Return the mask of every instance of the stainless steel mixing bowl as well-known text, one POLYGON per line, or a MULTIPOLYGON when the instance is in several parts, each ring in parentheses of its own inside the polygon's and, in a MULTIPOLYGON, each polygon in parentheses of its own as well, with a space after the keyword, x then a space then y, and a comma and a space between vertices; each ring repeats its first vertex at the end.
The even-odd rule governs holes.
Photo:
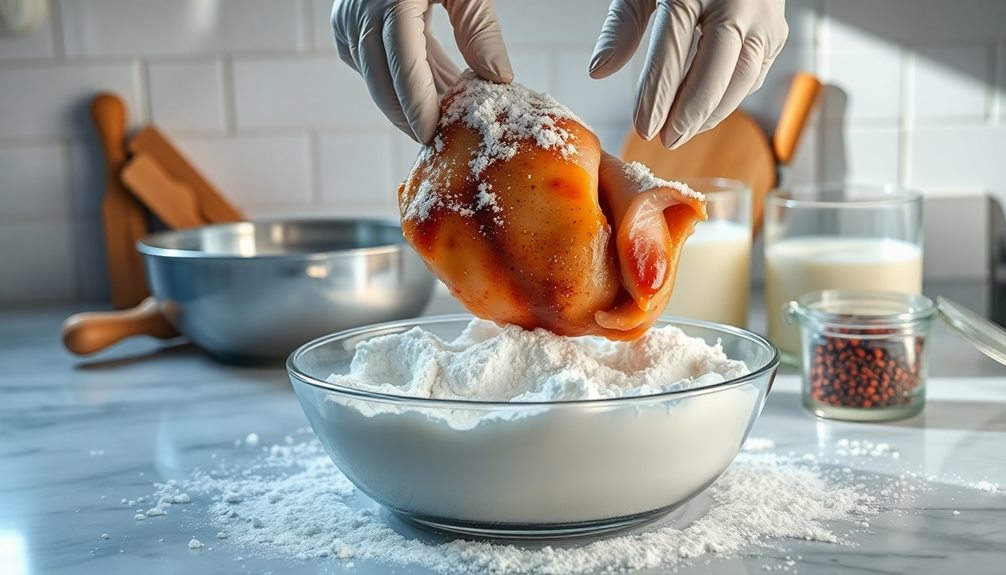
POLYGON ((241 222, 155 234, 141 239, 137 246, 144 259, 148 282, 163 314, 185 335, 220 360, 242 362, 265 362, 282 360, 299 345, 328 333, 360 325, 418 316, 430 299, 435 280, 421 259, 405 242, 397 222, 374 220, 310 220, 241 222))

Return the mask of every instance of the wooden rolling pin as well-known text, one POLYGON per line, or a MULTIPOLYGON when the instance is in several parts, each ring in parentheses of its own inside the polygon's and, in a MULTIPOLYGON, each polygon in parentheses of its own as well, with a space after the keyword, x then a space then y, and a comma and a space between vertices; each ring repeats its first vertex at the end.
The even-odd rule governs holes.
MULTIPOLYGON (((110 94, 104 94, 96 98, 92 110, 104 144, 108 171, 109 192, 106 196, 106 232, 118 219, 108 217, 128 207, 143 216, 143 233, 146 229, 143 205, 171 229, 184 229, 212 223, 243 221, 243 215, 198 173, 156 128, 149 126, 136 135, 129 143, 129 150, 133 155, 128 161, 122 147, 125 125, 125 109, 120 99, 110 94)), ((80 355, 96 353, 123 339, 136 335, 148 335, 163 339, 178 337, 179 333, 162 314, 154 297, 141 298, 147 294, 141 257, 135 248, 136 240, 144 234, 139 232, 127 243, 109 241, 109 247, 114 245, 114 268, 112 247, 109 252, 110 267, 116 271, 112 276, 114 301, 119 311, 78 313, 66 319, 63 325, 62 335, 64 346, 73 353, 80 355), (116 297, 116 286, 125 285, 120 261, 127 252, 136 263, 136 272, 143 290, 138 298, 133 291, 129 293, 135 307, 123 303, 124 297, 116 297)), ((114 239, 121 239, 116 231, 114 239)))
POLYGON ((138 305, 148 294, 142 260, 136 249, 136 241, 147 233, 146 213, 143 208, 124 187, 119 177, 119 173, 126 160, 126 152, 124 146, 126 122, 126 108, 121 98, 111 93, 102 93, 95 97, 91 104, 91 115, 98 133, 105 160, 106 174, 106 189, 101 208, 102 212, 110 287, 113 305, 121 309, 138 305))
POLYGON ((62 328, 62 340, 65 347, 74 354, 85 355, 98 352, 128 337, 136 335, 147 335, 162 339, 178 338, 179 332, 162 315, 154 298, 150 296, 133 309, 107 312, 86 312, 73 315, 64 322, 62 328))

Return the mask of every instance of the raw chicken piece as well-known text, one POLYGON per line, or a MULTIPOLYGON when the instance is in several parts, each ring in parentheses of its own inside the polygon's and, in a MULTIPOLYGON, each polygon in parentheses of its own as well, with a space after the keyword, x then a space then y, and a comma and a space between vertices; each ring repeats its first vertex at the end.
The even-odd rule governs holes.
POLYGON ((442 115, 434 143, 422 151, 408 179, 398 188, 404 236, 467 309, 479 317, 570 336, 594 334, 621 341, 639 337, 655 322, 670 298, 681 245, 692 232, 695 222, 706 218, 704 197, 681 184, 656 179, 642 164, 627 164, 601 151, 596 135, 567 109, 547 95, 536 93, 518 84, 491 84, 467 72, 441 103, 442 115))

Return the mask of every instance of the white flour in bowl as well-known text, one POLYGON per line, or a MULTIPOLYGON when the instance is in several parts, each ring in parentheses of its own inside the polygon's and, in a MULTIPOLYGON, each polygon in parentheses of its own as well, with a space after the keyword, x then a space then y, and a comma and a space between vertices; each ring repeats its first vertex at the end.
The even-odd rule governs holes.
POLYGON ((703 489, 732 462, 760 405, 761 393, 754 383, 685 398, 654 396, 662 392, 707 386, 747 374, 745 363, 729 359, 718 345, 711 346, 671 326, 655 328, 633 342, 613 342, 598 338, 571 338, 476 320, 451 342, 419 328, 358 343, 349 373, 333 375, 329 380, 341 386, 411 397, 504 402, 496 405, 437 405, 362 399, 302 385, 297 390, 309 420, 341 469, 355 483, 388 508, 434 521, 522 525, 593 523, 654 512, 679 504, 703 489), (634 401, 568 405, 529 403, 628 397, 634 401))
MULTIPOLYGON (((475 318, 458 338, 448 342, 419 327, 403 333, 377 337, 357 345, 349 373, 329 376, 328 381, 337 385, 398 396, 484 402, 548 402, 641 396, 704 387, 746 375, 749 370, 743 362, 729 359, 719 345, 710 346, 672 326, 655 327, 635 341, 612 341, 598 337, 565 338, 542 329, 529 331, 513 325, 503 326, 475 318)), ((445 419, 450 426, 460 429, 473 427, 482 418, 506 417, 507 413, 430 410, 428 415, 445 419)), ((357 404, 364 413, 401 411, 383 404, 357 404)))

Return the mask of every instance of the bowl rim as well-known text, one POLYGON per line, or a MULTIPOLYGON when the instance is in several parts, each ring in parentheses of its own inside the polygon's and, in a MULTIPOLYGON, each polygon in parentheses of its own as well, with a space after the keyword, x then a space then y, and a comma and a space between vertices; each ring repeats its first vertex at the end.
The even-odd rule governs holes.
POLYGON ((386 403, 416 405, 429 408, 446 407, 473 409, 498 409, 521 410, 533 407, 584 406, 613 406, 657 402, 672 398, 680 399, 722 391, 742 386, 775 372, 780 364, 781 358, 779 349, 765 338, 751 331, 723 324, 674 316, 658 318, 656 325, 683 325, 715 330, 751 341, 770 351, 772 355, 768 362, 740 377, 700 387, 645 395, 592 399, 522 402, 484 401, 430 398, 383 393, 352 388, 321 380, 305 373, 297 365, 298 358, 317 347, 377 330, 406 327, 421 327, 432 324, 439 324, 476 319, 472 314, 454 314, 426 316, 368 325, 341 331, 318 338, 300 346, 289 355, 286 362, 288 376, 297 382, 350 398, 386 403))
POLYGON ((403 251, 406 244, 403 236, 401 242, 365 247, 305 252, 296 252, 244 255, 232 253, 210 253, 203 250, 191 250, 153 245, 167 237, 191 235, 210 229, 220 230, 230 228, 279 224, 373 224, 401 230, 401 224, 397 219, 377 217, 346 218, 316 217, 291 217, 289 218, 275 218, 253 219, 233 222, 210 224, 193 228, 163 231, 145 235, 136 241, 136 250, 146 256, 174 259, 251 260, 308 260, 321 258, 387 254, 403 251))

